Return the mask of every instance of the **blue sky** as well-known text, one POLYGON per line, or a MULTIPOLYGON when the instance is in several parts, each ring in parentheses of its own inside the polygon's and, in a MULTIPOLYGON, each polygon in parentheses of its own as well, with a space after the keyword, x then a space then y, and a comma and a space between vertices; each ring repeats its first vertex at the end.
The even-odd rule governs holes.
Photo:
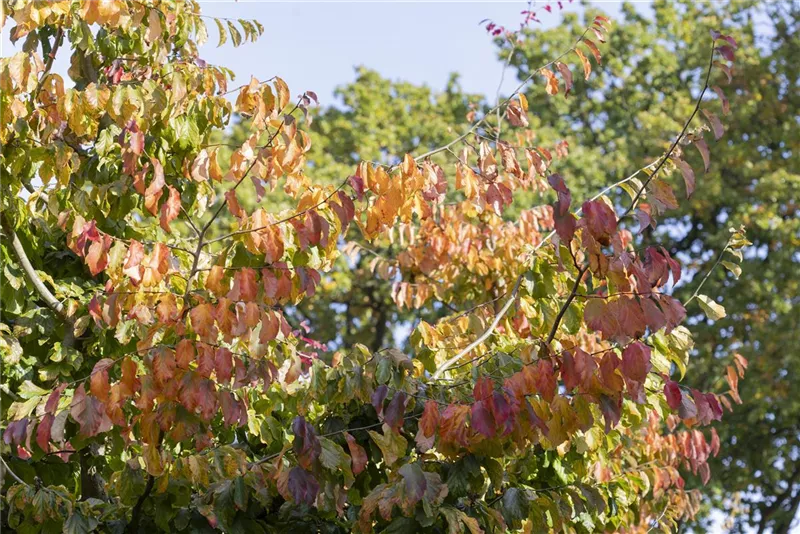
MULTIPOLYGON (((521 11, 527 8, 527 0, 478 1, 388 0, 318 0, 314 1, 228 0, 200 0, 203 15, 233 18, 256 19, 265 26, 265 34, 257 41, 235 49, 230 43, 218 48, 216 25, 208 19, 209 41, 200 51, 206 61, 231 68, 236 74, 236 84, 246 83, 252 75, 262 80, 277 75, 285 80, 294 94, 309 90, 316 91, 323 105, 334 104, 333 89, 354 79, 354 67, 361 65, 377 70, 384 76, 443 89, 451 72, 458 72, 464 91, 494 96, 503 69, 491 38, 479 24, 484 19, 490 19, 509 28, 517 28, 522 18, 521 11)), ((545 27, 556 25, 562 19, 556 8, 552 14, 542 10, 545 0, 535 0, 533 5, 545 27)), ((7 36, 12 23, 2 29, 0 52, 5 57, 21 49, 22 42, 11 44, 7 36)), ((591 3, 600 6, 613 17, 620 12, 621 0, 599 0, 591 3)), ((52 69, 66 77, 68 55, 61 53, 52 69)), ((580 12, 579 0, 563 0, 565 11, 580 12)), ((505 78, 504 92, 509 92, 517 85, 511 73, 505 78)), ((650 0, 631 0, 645 8, 650 0)))
MULTIPOLYGON (((216 28, 210 28, 210 43, 200 51, 208 62, 229 66, 237 75, 237 83, 245 83, 252 74, 261 80, 278 74, 286 81, 293 93, 315 90, 324 105, 332 103, 334 87, 354 79, 354 66, 365 65, 392 79, 400 79, 440 89, 444 87, 450 72, 459 72, 464 90, 494 96, 502 68, 491 39, 478 22, 488 18, 515 29, 522 18, 520 12, 528 6, 525 0, 494 2, 375 1, 365 2, 351 1, 281 2, 221 0, 200 2, 205 15, 239 18, 255 18, 265 25, 265 34, 258 42, 235 49, 229 45, 216 49, 216 28)), ((619 12, 620 1, 596 2, 612 14, 619 12)), ((544 25, 555 25, 560 19, 560 15, 541 12, 544 25)), ((565 10, 580 11, 578 3, 564 0, 565 10)), ((506 78, 505 89, 513 89, 513 75, 506 78)))

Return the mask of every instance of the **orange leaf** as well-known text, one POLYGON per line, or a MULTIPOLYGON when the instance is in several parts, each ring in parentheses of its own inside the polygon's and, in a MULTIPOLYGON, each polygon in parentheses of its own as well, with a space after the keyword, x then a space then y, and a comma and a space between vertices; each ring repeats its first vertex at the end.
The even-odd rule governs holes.
POLYGON ((590 62, 583 52, 577 48, 572 49, 581 61, 584 69, 585 80, 588 80, 592 71, 590 62))
POLYGON ((592 53, 598 64, 601 64, 601 55, 599 50, 595 43, 591 40, 587 38, 583 38, 583 41, 592 53))
POLYGON ((151 162, 153 163, 154 177, 152 181, 145 191, 145 207, 153 216, 157 216, 158 206, 158 202, 163 193, 162 190, 165 184, 163 167, 158 159, 151 158, 151 162))
POLYGON ((169 190, 168 200, 161 205, 160 227, 167 233, 171 233, 171 229, 169 223, 178 217, 181 207, 181 201, 179 192, 171 186, 167 186, 169 190))
POLYGON ((550 70, 546 68, 539 69, 541 74, 546 77, 546 91, 550 96, 554 95, 558 93, 558 82, 556 78, 554 73, 550 70))
POLYGON ((358 444, 355 438, 351 434, 346 432, 345 435, 350 453, 351 457, 352 469, 354 475, 357 475, 363 471, 369 461, 365 450, 362 446, 358 444))

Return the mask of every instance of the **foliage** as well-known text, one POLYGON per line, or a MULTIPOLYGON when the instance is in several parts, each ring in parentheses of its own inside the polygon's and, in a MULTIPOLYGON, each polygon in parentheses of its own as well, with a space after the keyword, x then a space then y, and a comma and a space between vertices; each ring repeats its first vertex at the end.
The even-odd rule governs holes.
MULTIPOLYGON (((795 391, 800 362, 797 322, 798 258, 796 253, 800 225, 796 210, 800 193, 799 143, 796 117, 800 102, 795 87, 798 71, 800 5, 796 2, 731 2, 655 1, 650 14, 627 5, 608 38, 609 53, 604 55, 605 66, 582 91, 591 90, 592 98, 557 99, 537 109, 531 123, 543 144, 565 139, 570 143, 570 156, 562 162, 561 173, 570 177, 573 194, 586 195, 614 179, 625 176, 632 166, 665 148, 664 129, 680 128, 676 111, 687 112, 695 105, 685 88, 702 76, 698 68, 706 58, 707 26, 724 29, 740 41, 730 91, 725 91, 730 113, 725 116, 727 141, 715 145, 706 171, 702 152, 686 149, 684 159, 694 168, 696 194, 665 215, 648 240, 661 244, 698 277, 676 287, 675 294, 685 300, 691 296, 699 280, 717 262, 729 238, 728 226, 746 225, 752 248, 742 257, 727 251, 722 257, 724 269, 713 270, 703 290, 726 308, 727 316, 716 321, 704 318, 700 306, 687 307, 696 347, 691 356, 694 372, 687 374, 687 383, 699 389, 726 388, 729 375, 734 387, 738 385, 743 404, 717 426, 722 444, 721 455, 712 461, 711 504, 730 512, 733 530, 747 532, 751 528, 787 533, 800 505, 800 459, 798 445, 800 408, 795 391), (735 368, 737 353, 749 360, 748 379, 738 383, 734 374, 719 376, 719 366, 735 368)), ((523 80, 534 66, 550 59, 547 51, 569 46, 570 34, 578 34, 600 11, 589 7, 585 21, 570 13, 559 29, 530 32, 510 63, 523 80)), ((525 92, 530 102, 543 101, 545 90, 537 84, 525 92)), ((500 58, 507 59, 508 46, 503 40, 500 58)))
MULTIPOLYGON (((684 486, 689 472, 709 480, 709 458, 720 450, 717 433, 706 429, 737 391, 718 393, 680 386, 692 347, 683 304, 667 291, 682 278, 679 264, 664 247, 639 247, 637 236, 678 203, 666 171, 681 166, 682 150, 703 145, 703 119, 721 137, 718 103, 703 98, 732 62, 737 41, 713 30, 707 39, 706 76, 695 106, 667 150, 652 163, 583 202, 575 201, 547 146, 526 147, 532 136, 527 99, 519 91, 471 120, 469 129, 438 148, 376 164, 363 160, 336 184, 314 182, 303 166, 313 142, 301 120, 316 97, 308 91, 294 101, 280 77, 229 89, 229 73, 197 58, 208 32, 196 2, 66 1, 9 5, 12 39, 25 39, 23 51, 2 60, 3 180, 4 357, 4 525, 19 532, 178 531, 462 532, 643 530, 652 523, 665 529, 695 514, 700 496, 684 486), (332 351, 286 320, 336 267, 348 226, 368 241, 401 243, 392 259, 397 307, 457 310, 438 320, 419 322, 411 336, 411 353, 353 343, 332 351), (235 113, 248 117, 250 136, 228 155, 211 139, 230 124, 235 113), (524 209, 512 220, 503 219, 516 194, 551 188, 557 193, 555 204, 524 209), (70 48, 72 87, 50 69, 56 53, 70 48), (279 185, 290 200, 284 209, 262 200, 279 185), (630 193, 630 201, 613 203, 605 194, 619 186, 630 193), (246 202, 242 183, 252 187, 256 202, 246 202)), ((579 98, 566 57, 597 71, 610 22, 598 16, 557 60, 549 60, 526 82, 545 83, 546 92, 579 98)), ((237 46, 263 31, 255 21, 215 22, 237 46)), ((735 252, 748 244, 741 230, 733 230, 727 244, 735 252)), ((721 313, 695 287, 694 293, 716 317, 721 313)))

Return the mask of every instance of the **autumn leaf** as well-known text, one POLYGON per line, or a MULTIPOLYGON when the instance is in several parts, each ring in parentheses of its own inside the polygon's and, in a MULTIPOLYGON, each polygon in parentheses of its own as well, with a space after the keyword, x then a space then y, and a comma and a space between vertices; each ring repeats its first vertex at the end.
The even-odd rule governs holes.
POLYGON ((574 47, 573 52, 577 55, 581 62, 584 70, 584 74, 585 80, 588 80, 592 71, 590 62, 580 49, 574 47))
POLYGON ((180 212, 181 206, 181 201, 179 192, 171 186, 167 186, 169 192, 167 200, 161 206, 160 225, 163 230, 168 233, 171 233, 170 222, 177 218, 180 212))
POLYGON ((365 468, 368 462, 368 458, 365 449, 357 443, 356 439, 349 433, 345 433, 345 437, 347 442, 352 462, 352 470, 354 475, 360 474, 365 468))

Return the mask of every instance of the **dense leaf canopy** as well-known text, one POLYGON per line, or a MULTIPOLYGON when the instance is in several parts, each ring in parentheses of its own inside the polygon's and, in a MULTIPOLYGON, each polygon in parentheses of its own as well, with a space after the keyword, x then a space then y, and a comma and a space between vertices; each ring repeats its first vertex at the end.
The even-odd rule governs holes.
POLYGON ((714 261, 670 245, 674 214, 698 211, 691 203, 714 196, 703 181, 720 157, 738 161, 727 115, 738 113, 726 72, 762 54, 757 44, 717 32, 726 21, 707 19, 683 65, 697 76, 659 89, 661 109, 638 153, 617 148, 642 141, 637 120, 604 143, 577 137, 595 129, 611 132, 605 93, 635 66, 646 44, 628 44, 632 23, 617 30, 602 14, 568 20, 546 51, 524 34, 507 34, 523 84, 498 102, 460 94, 455 78, 443 94, 384 80, 366 69, 341 93, 346 107, 316 111, 313 91, 294 97, 280 77, 233 86, 228 71, 199 60, 198 49, 212 31, 239 46, 264 32, 256 21, 205 19, 196 2, 88 1, 8 4, 12 39, 24 42, 23 51, 2 60, 2 190, 3 326, 3 525, 21 532, 190 531, 451 532, 667 530, 696 517, 711 458, 721 452, 719 434, 706 427, 739 401, 738 381, 753 354, 743 341, 724 347, 695 345, 690 330, 719 331, 728 314, 760 314, 760 303, 716 302, 724 268, 738 275, 748 241, 732 211, 723 233, 692 226, 697 241, 717 254, 714 261), (71 54, 69 81, 50 70, 56 54, 71 54), (409 341, 393 349, 393 333, 410 329, 409 341))

